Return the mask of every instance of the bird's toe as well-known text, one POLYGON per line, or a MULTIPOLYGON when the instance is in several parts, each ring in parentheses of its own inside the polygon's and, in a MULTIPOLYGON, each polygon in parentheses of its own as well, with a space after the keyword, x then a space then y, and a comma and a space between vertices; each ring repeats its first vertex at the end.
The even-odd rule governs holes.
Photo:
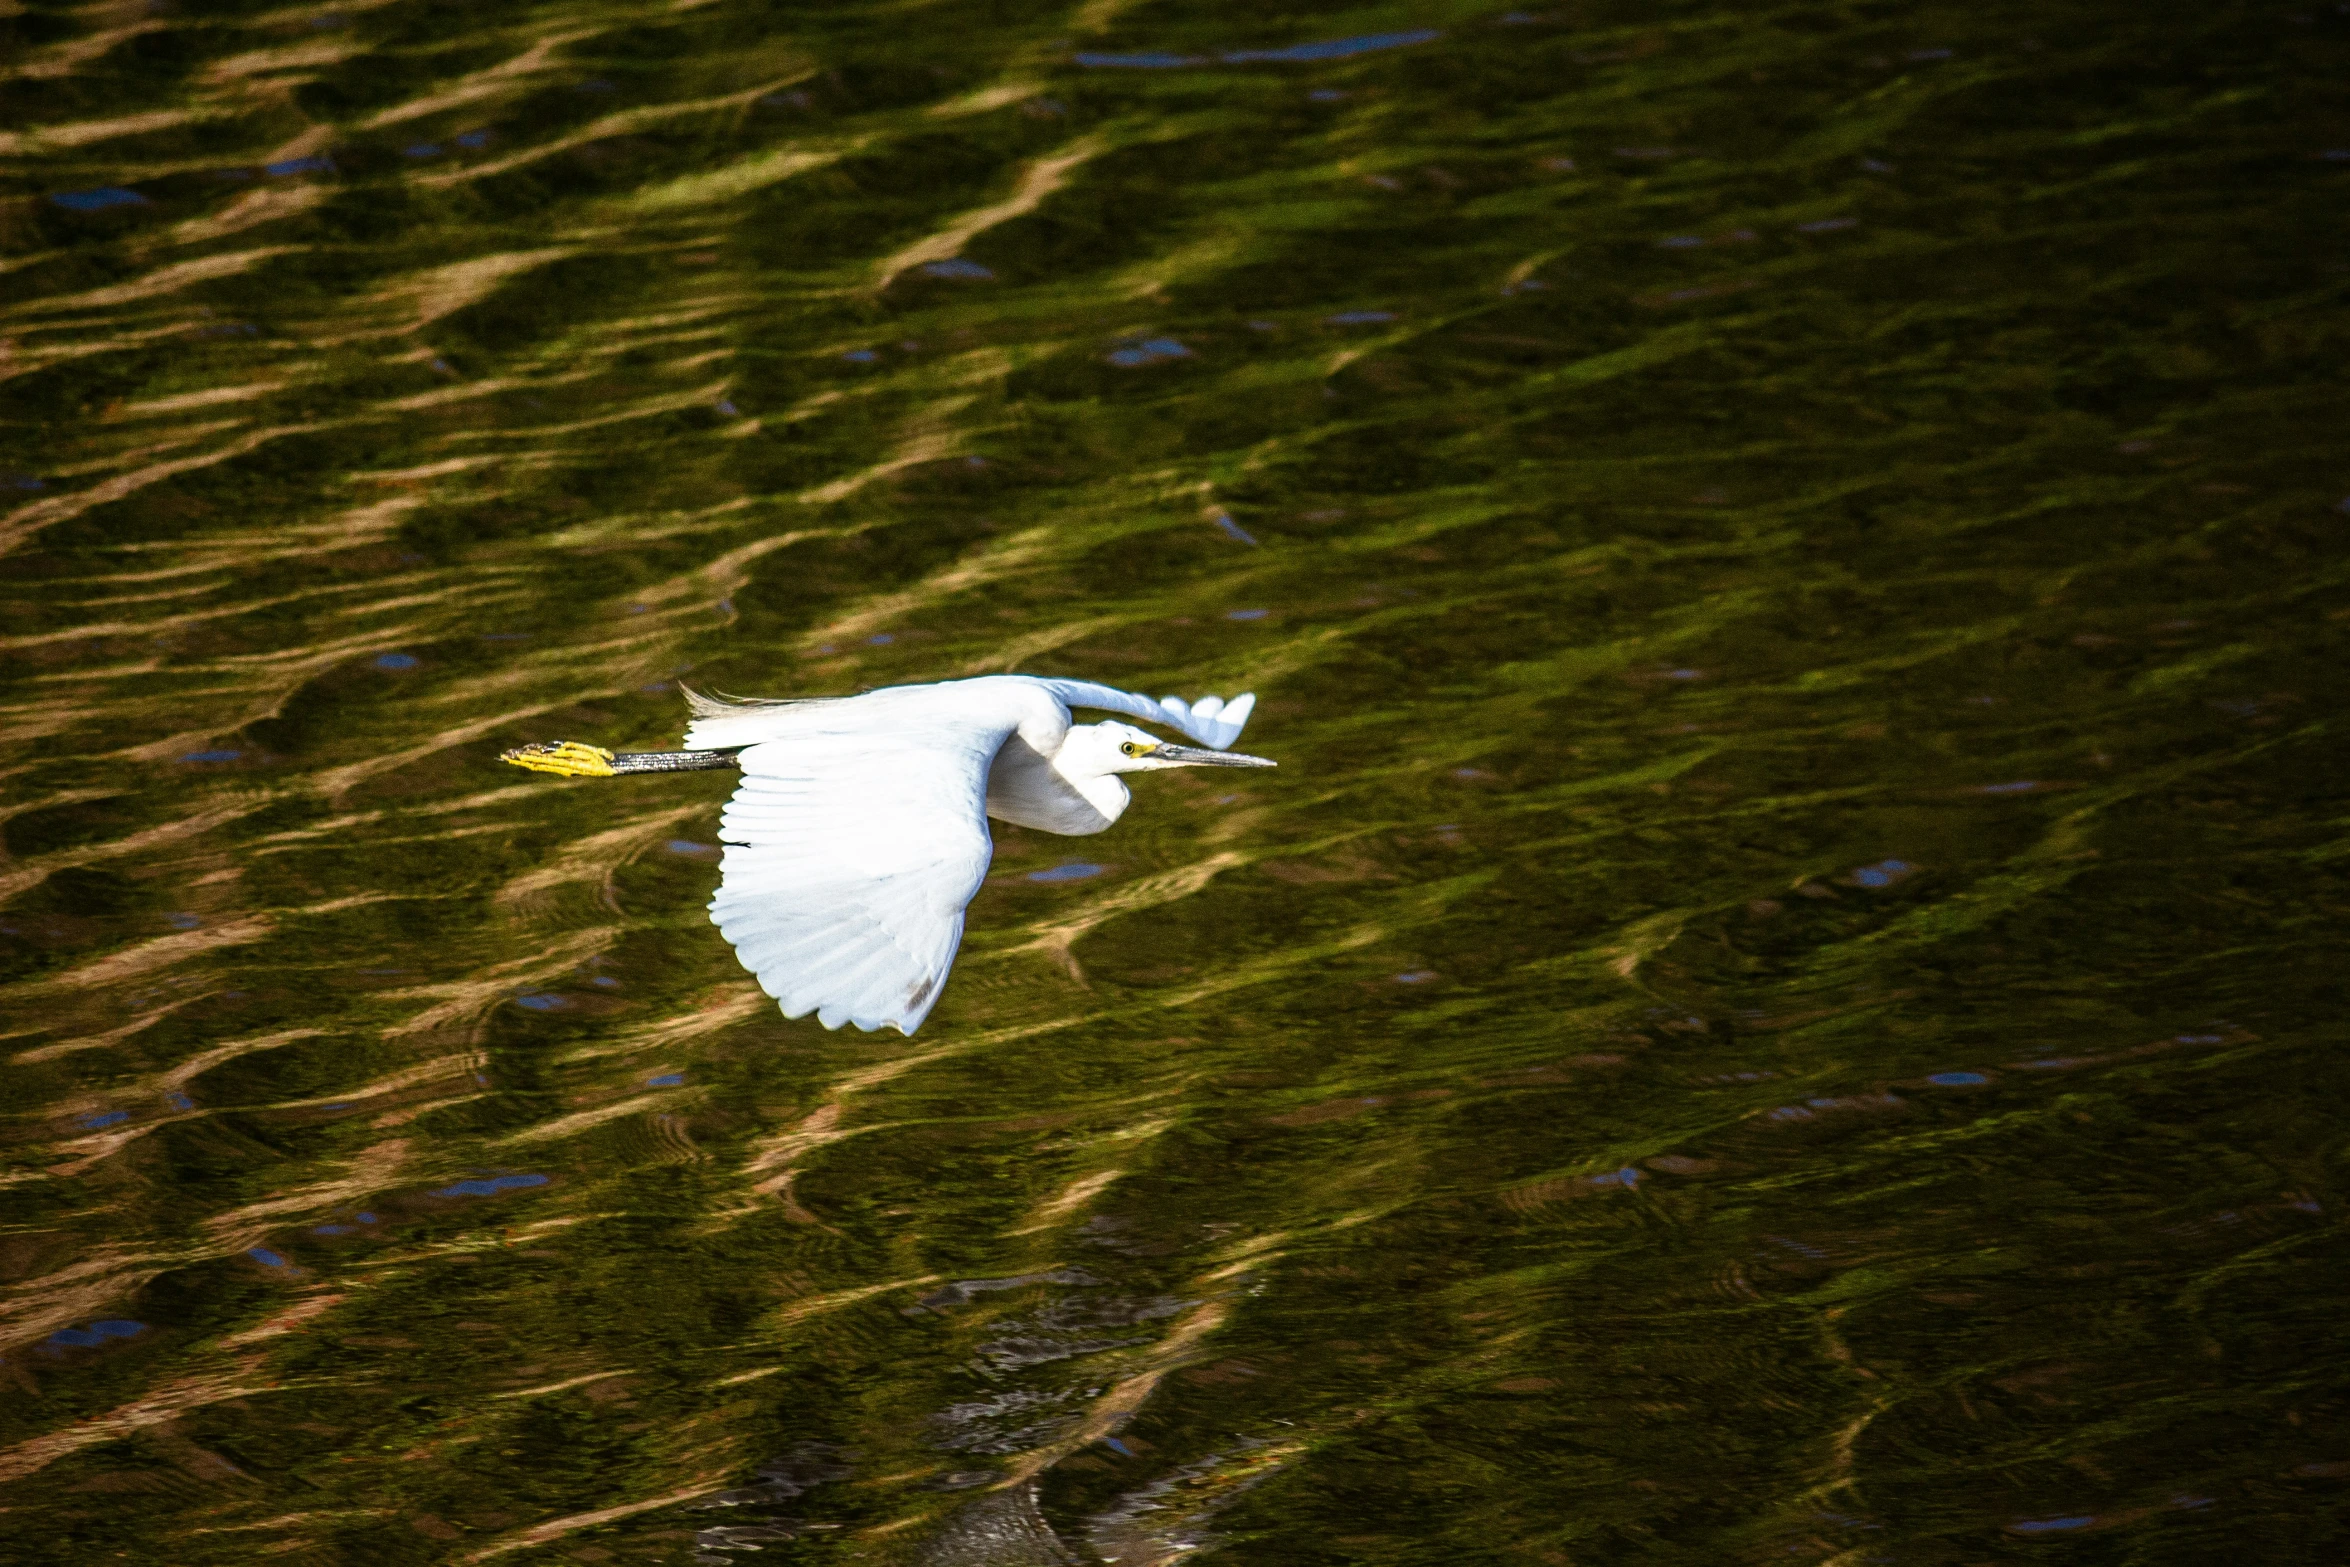
POLYGON ((614 752, 583 743, 567 742, 529 744, 502 752, 500 759, 508 764, 560 776, 612 777, 614 752))

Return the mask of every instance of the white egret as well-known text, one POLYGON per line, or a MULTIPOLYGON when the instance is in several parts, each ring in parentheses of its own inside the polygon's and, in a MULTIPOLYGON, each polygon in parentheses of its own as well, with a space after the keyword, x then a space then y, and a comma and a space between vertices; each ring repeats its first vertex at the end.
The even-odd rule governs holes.
POLYGON ((1254 697, 1156 700, 1095 683, 1024 676, 993 676, 873 690, 853 697, 744 701, 687 693, 692 716, 682 752, 618 753, 574 742, 528 745, 502 753, 507 763, 570 777, 740 767, 744 777, 721 817, 721 883, 709 907, 711 918, 787 1018, 815 1012, 822 1026, 914 1032, 936 1003, 993 852, 987 817, 1062 835, 1096 834, 1116 822, 1131 799, 1121 774, 1200 765, 1272 768, 1270 760, 1229 752, 1253 707, 1254 697), (1207 748, 1170 744, 1124 721, 1075 725, 1071 707, 1115 712, 1171 726, 1207 748))

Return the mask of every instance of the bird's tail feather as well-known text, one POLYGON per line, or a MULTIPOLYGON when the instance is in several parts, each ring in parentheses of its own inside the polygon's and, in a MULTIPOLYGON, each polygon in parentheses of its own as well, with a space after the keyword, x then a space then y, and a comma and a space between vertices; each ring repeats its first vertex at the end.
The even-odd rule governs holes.
POLYGON ((686 700, 690 715, 696 719, 726 718, 761 709, 782 706, 793 706, 840 699, 816 697, 784 698, 743 698, 721 693, 707 693, 680 685, 679 689, 686 700))

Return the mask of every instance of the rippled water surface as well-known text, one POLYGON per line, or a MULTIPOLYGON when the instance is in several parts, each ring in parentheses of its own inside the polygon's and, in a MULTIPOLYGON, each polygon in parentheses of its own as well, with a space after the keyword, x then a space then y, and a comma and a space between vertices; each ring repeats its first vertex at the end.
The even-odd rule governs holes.
POLYGON ((340 6, 20 0, 1 15, 0 772, 0 1560, 31 1563, 887 1562, 1614 1563, 2337 1562, 2350 1550, 2343 975, 2350 850, 2340 726, 2350 627, 2345 7, 1807 3, 1326 6, 359 0, 340 6), (674 745, 680 686, 810 694, 1011 669, 1262 700, 1247 740, 1279 773, 1151 776, 1113 833, 1077 841, 1006 828, 945 1000, 914 1040, 784 1022, 705 920, 727 774, 562 782, 498 765, 523 740, 674 745))

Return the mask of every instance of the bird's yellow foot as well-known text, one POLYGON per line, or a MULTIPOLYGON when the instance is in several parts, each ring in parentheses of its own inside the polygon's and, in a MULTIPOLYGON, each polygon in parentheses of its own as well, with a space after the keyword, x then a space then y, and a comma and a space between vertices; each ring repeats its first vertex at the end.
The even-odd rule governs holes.
POLYGON ((530 743, 504 752, 500 759, 510 764, 532 770, 564 776, 587 777, 608 777, 614 775, 613 760, 614 752, 579 742, 530 743))

